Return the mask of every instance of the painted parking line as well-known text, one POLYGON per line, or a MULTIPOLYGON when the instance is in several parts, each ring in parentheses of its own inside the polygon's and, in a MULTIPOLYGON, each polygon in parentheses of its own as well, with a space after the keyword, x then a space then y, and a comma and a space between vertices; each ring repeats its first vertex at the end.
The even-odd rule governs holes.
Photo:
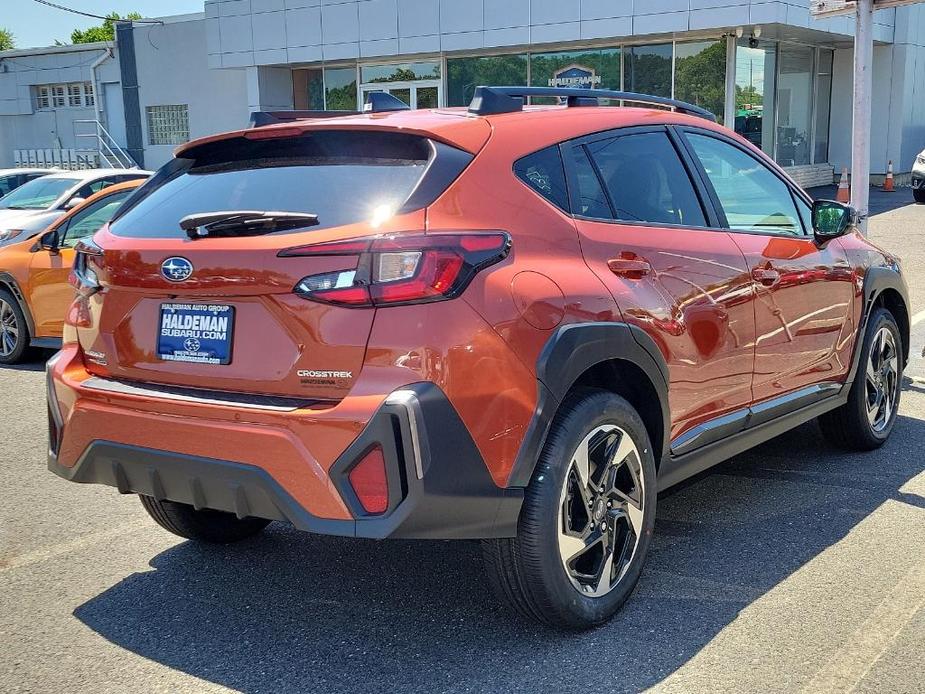
POLYGON ((913 315, 909 322, 913 326, 924 320, 925 320, 925 309, 913 315))

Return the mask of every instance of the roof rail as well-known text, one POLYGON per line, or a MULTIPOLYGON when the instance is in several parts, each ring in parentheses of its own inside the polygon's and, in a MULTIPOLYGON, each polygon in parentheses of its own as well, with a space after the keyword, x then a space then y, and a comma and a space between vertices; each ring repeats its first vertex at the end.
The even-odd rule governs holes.
POLYGON ((619 100, 671 108, 676 111, 716 122, 716 116, 704 108, 685 102, 668 98, 629 92, 595 89, 572 88, 508 86, 477 86, 468 110, 471 114, 488 115, 522 111, 525 97, 553 97, 564 99, 566 104, 570 107, 597 105, 599 99, 619 100))
POLYGON ((287 111, 260 111, 252 112, 250 116, 249 128, 258 128, 285 122, 289 122, 304 119, 331 118, 340 116, 357 115, 359 111, 337 110, 291 110, 287 111))

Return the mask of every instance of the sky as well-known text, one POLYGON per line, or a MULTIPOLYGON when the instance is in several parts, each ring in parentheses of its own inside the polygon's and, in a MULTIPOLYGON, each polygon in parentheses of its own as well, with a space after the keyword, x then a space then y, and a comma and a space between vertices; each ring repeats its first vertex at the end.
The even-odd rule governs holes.
MULTIPOLYGON (((56 39, 69 43, 71 32, 76 28, 84 28, 100 24, 101 20, 81 16, 43 5, 31 0, 0 0, 0 27, 8 29, 14 34, 17 48, 40 47, 54 44, 56 39)), ((203 0, 51 0, 57 4, 78 10, 104 16, 114 11, 123 16, 135 10, 146 17, 153 17, 203 11, 203 0)))

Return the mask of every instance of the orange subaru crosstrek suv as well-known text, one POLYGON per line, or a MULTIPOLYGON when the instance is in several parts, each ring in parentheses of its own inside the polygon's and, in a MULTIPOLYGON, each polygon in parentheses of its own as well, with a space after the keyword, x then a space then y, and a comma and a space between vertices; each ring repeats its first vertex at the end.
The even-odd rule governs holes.
POLYGON ((189 142, 122 208, 112 223, 78 246, 74 272, 79 294, 68 312, 63 349, 48 364, 50 470, 73 482, 107 484, 136 495, 159 525, 185 538, 224 543, 254 535, 275 519, 310 532, 372 538, 481 539, 492 587, 517 612, 563 628, 587 628, 608 619, 628 597, 640 575, 654 525, 658 491, 815 417, 835 443, 861 450, 881 445, 894 425, 909 342, 908 297, 899 261, 859 235, 853 210, 834 202, 814 202, 767 156, 696 106, 654 97, 594 90, 481 87, 468 109, 408 110, 385 94, 372 95, 366 113, 334 117, 320 113, 255 116, 256 127, 189 142), (631 101, 648 107, 598 107, 596 97, 631 101), (560 97, 557 106, 523 106, 528 97, 560 97))
POLYGON ((0 364, 15 364, 27 359, 32 348, 56 348, 60 347, 65 315, 73 300, 74 288, 68 281, 74 258, 74 247, 79 241, 92 235, 111 218, 118 208, 145 179, 139 179, 116 184, 95 193, 52 224, 39 236, 12 243, 0 249, 0 364))

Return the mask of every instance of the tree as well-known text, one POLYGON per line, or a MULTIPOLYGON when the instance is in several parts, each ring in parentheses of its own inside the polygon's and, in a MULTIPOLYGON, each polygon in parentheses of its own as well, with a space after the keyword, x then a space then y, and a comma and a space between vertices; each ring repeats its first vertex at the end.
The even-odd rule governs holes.
POLYGON ((15 38, 11 31, 5 28, 0 27, 0 51, 15 49, 15 38))
POLYGON ((71 33, 71 40, 73 44, 84 43, 89 43, 105 41, 113 41, 115 36, 115 22, 121 20, 137 20, 142 18, 142 15, 136 12, 129 13, 126 17, 121 17, 117 12, 113 12, 107 15, 102 25, 88 28, 84 30, 76 29, 71 33))

